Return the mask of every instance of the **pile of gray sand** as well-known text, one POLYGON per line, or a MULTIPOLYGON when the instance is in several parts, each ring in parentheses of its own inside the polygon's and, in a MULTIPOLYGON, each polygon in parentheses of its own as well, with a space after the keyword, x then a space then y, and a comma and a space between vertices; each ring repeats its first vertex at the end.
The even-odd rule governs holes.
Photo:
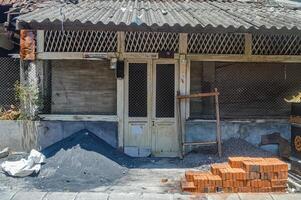
POLYGON ((47 190, 56 189, 54 190, 71 191, 76 191, 95 188, 95 186, 106 186, 119 179, 127 173, 128 169, 120 164, 126 160, 130 161, 131 158, 121 153, 96 136, 92 133, 85 131, 81 131, 51 146, 43 151, 47 158, 45 166, 44 164, 41 170, 37 177, 28 178, 38 189, 47 190))

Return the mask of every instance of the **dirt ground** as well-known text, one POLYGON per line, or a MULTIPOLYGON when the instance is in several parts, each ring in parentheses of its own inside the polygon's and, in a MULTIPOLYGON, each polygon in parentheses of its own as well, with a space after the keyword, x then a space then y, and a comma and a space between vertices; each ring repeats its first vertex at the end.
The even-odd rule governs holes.
MULTIPOLYGON (((273 155, 252 145, 243 140, 233 138, 223 142, 223 158, 217 156, 215 148, 206 148, 190 153, 182 160, 178 158, 132 158, 118 151, 91 133, 84 132, 80 132, 46 149, 42 152, 47 158, 39 174, 24 178, 18 178, 10 177, 3 173, 0 173, 0 191, 16 190, 29 191, 58 192, 85 192, 89 191, 98 192, 125 192, 135 190, 135 192, 148 193, 181 193, 179 182, 184 175, 185 170, 190 169, 209 170, 211 164, 217 162, 226 162, 229 156, 243 156, 266 157, 273 155)), ((11 155, 3 159, 0 159, 0 163, 6 160, 18 160, 23 157, 27 157, 26 153, 21 155, 11 155)))

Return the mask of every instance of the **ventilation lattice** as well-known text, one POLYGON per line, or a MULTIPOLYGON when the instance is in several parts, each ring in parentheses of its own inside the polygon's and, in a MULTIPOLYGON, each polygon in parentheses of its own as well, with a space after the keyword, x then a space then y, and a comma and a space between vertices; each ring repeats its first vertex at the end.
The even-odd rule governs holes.
POLYGON ((178 52, 179 46, 179 35, 178 33, 166 32, 126 32, 125 35, 125 51, 128 52, 145 52, 156 53, 162 51, 169 51, 178 52))
POLYGON ((265 35, 259 34, 257 35, 253 35, 252 38, 252 54, 257 55, 301 55, 301 37, 297 35, 265 35))
POLYGON ((188 35, 188 53, 210 54, 243 54, 244 52, 244 44, 245 46, 244 38, 244 34, 220 33, 192 33, 188 35))
POLYGON ((45 52, 117 52, 117 32, 105 31, 90 31, 92 30, 84 31, 79 31, 63 30, 65 31, 57 30, 46 30, 45 33, 45 52))

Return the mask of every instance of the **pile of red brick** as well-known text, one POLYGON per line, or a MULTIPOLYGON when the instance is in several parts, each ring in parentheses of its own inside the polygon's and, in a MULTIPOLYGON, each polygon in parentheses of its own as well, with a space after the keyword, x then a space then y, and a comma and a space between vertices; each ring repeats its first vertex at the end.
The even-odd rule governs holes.
POLYGON ((212 164, 211 167, 211 172, 190 171, 186 171, 185 177, 181 182, 182 191, 191 192, 203 193, 218 192, 285 192, 288 175, 288 165, 284 162, 276 158, 261 158, 239 157, 230 157, 228 163, 212 164))

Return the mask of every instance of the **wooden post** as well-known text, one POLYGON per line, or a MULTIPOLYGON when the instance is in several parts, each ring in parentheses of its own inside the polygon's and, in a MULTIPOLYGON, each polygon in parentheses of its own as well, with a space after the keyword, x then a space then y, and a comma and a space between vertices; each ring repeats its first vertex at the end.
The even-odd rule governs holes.
MULTIPOLYGON (((220 119, 219 104, 218 95, 215 95, 215 99, 216 111, 216 123, 217 139, 217 144, 219 157, 223 156, 222 155, 222 151, 221 138, 221 128, 220 119)), ((218 93, 217 88, 215 88, 215 92, 218 93)))
MULTIPOLYGON (((186 58, 187 52, 187 42, 188 34, 186 33, 180 33, 179 42, 179 52, 180 54, 179 59, 180 73, 179 77, 180 83, 179 82, 180 95, 185 95, 186 93, 186 89, 187 81, 186 77, 187 69, 187 62, 186 58)), ((185 140, 185 130, 186 110, 186 99, 182 99, 184 100, 178 100, 180 104, 179 106, 180 111, 179 114, 181 126, 180 125, 180 130, 178 130, 178 137, 181 139, 180 144, 181 156, 185 154, 185 149, 183 144, 185 140)))
POLYGON ((252 55, 252 34, 248 33, 245 33, 245 55, 252 55))
POLYGON ((36 38, 37 42, 37 53, 45 52, 44 51, 44 30, 37 30, 37 34, 36 38))
MULTIPOLYGON (((124 79, 117 79, 117 106, 118 126, 118 148, 123 151, 124 143, 124 79)), ((124 59, 125 43, 125 36, 124 32, 117 32, 118 36, 118 58, 119 60, 123 60, 124 59)))

